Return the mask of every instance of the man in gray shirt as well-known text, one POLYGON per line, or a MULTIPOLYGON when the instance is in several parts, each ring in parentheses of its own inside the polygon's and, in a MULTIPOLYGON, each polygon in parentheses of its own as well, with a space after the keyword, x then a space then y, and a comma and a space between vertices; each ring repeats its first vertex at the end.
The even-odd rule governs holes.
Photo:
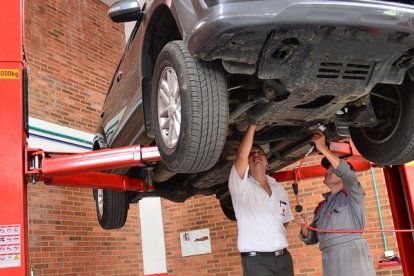
MULTIPOLYGON (((314 217, 313 221, 310 225, 319 229, 330 230, 360 230, 364 229, 365 223, 365 196, 351 165, 345 161, 340 159, 327 148, 325 138, 322 133, 316 133, 312 139, 318 151, 325 156, 322 160, 322 165, 327 169, 324 182, 331 192, 324 194, 325 200, 320 203, 314 212, 314 217)), ((363 238, 361 233, 321 233, 310 230, 305 226, 306 222, 305 214, 297 213, 294 220, 301 225, 300 238, 306 244, 315 244, 319 241, 319 247, 322 252, 323 264, 323 272, 324 276, 338 276, 361 275, 367 276, 376 275, 373 265, 372 258, 366 240, 363 238)))

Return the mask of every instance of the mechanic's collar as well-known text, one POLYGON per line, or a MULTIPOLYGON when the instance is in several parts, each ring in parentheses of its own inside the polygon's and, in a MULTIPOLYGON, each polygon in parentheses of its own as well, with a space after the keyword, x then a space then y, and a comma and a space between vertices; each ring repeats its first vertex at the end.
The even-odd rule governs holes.
MULTIPOLYGON (((331 195, 331 192, 326 192, 328 193, 323 193, 322 196, 323 196, 325 200, 331 195)), ((345 196, 348 196, 348 194, 345 188, 344 188, 339 191, 345 194, 345 196)))

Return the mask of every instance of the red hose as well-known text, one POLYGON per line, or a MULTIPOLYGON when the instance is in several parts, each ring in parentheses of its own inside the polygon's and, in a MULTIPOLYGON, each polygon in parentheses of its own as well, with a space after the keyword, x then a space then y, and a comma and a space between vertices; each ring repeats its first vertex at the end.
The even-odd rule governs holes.
MULTIPOLYGON (((301 168, 304 161, 306 157, 306 155, 300 160, 298 169, 295 175, 294 182, 294 183, 298 184, 298 180, 300 175, 300 168, 301 168)), ((300 205, 300 202, 298 194, 295 194, 296 204, 296 205, 300 205)))
POLYGON ((384 230, 377 229, 359 230, 353 230, 349 229, 339 230, 329 230, 319 229, 305 224, 304 226, 313 231, 321 233, 378 233, 383 232, 387 233, 398 232, 398 233, 405 232, 414 232, 414 229, 402 229, 384 230))

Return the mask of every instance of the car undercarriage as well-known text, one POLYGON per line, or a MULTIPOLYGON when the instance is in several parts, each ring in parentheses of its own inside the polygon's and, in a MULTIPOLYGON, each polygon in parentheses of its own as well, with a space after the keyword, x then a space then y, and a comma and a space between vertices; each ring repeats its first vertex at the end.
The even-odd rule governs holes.
MULTIPOLYGON (((395 124, 391 116, 381 114, 381 105, 392 105, 398 103, 398 98, 389 94, 390 89, 397 89, 403 81, 407 70, 413 63, 414 51, 411 47, 412 39, 406 39, 407 35, 403 33, 387 32, 380 34, 374 30, 359 28, 331 27, 305 28, 301 29, 296 26, 290 31, 273 31, 268 36, 253 75, 229 74, 227 79, 229 100, 229 124, 225 146, 220 160, 212 169, 194 176, 176 176, 160 186, 171 186, 170 182, 180 182, 182 187, 189 185, 199 189, 206 189, 213 193, 227 182, 227 178, 240 140, 249 123, 249 119, 253 118, 259 123, 254 142, 266 146, 270 172, 278 170, 300 159, 310 147, 308 142, 316 125, 321 123, 329 127, 329 139, 338 140, 343 135, 349 135, 349 128, 367 128, 381 138, 391 134, 392 129, 374 128, 380 124, 395 124)), ((168 195, 161 195, 180 202, 198 191, 193 191, 187 194, 178 192, 174 197, 169 189, 168 195)), ((237 41, 246 41, 233 37, 233 52, 237 41)), ((223 65, 228 70, 228 64, 223 60, 223 65)), ((392 160, 383 160, 383 163, 392 163, 392 160)), ((405 82, 413 82, 408 76, 405 82)), ((239 70, 234 67, 233 71, 239 70)))
MULTIPOLYGON (((127 144, 157 145, 163 160, 153 166, 154 191, 145 193, 128 192, 128 202, 135 202, 146 196, 159 196, 179 203, 196 194, 215 195, 219 198, 225 214, 233 219, 231 203, 227 187, 228 176, 242 135, 253 120, 257 125, 254 142, 265 148, 269 173, 279 170, 301 159, 311 147, 309 142, 313 132, 322 124, 330 141, 337 141, 345 137, 351 137, 359 151, 369 161, 384 165, 400 164, 414 159, 414 131, 411 126, 414 115, 414 35, 413 26, 414 11, 411 6, 379 1, 332 1, 316 2, 311 0, 298 2, 261 1, 253 11, 248 1, 212 2, 204 9, 195 5, 196 1, 177 1, 168 9, 158 1, 151 5, 145 16, 141 14, 143 22, 130 41, 110 88, 106 104, 108 113, 104 116, 96 148, 123 146, 127 144), (122 112, 111 117, 114 102, 122 112), (139 71, 128 59, 141 60, 139 71), (118 78, 123 71, 129 73, 124 81, 118 78), (110 125, 113 132, 105 133, 110 125), (194 11, 187 8, 194 4, 194 11), (381 146, 381 154, 376 149, 381 146)), ((114 170, 113 173, 126 174, 131 177, 142 177, 142 172, 138 167, 127 170, 114 170)))

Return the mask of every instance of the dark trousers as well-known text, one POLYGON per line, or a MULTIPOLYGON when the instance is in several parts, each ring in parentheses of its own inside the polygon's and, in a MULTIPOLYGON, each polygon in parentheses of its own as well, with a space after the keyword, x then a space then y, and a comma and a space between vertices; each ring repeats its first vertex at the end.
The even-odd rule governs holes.
POLYGON ((256 256, 252 257, 248 256, 242 257, 243 273, 244 276, 293 276, 294 274, 293 263, 292 258, 289 252, 288 252, 283 255, 275 257, 260 257, 256 256))

